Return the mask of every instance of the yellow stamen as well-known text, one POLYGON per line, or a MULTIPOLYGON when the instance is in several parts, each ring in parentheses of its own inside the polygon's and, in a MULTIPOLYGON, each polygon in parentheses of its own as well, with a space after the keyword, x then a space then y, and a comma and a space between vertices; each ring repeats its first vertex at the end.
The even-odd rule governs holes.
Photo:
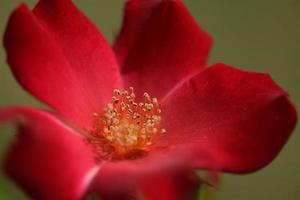
MULTIPOLYGON (((147 153, 159 135, 165 133, 166 130, 160 128, 161 116, 161 110, 157 98, 152 98, 146 91, 143 96, 144 98, 143 102, 135 103, 135 95, 133 87, 129 87, 129 91, 122 91, 115 89, 111 102, 108 103, 104 110, 101 121, 102 123, 99 135, 106 140, 118 156, 127 158, 128 157, 137 156, 134 154, 147 153)), ((96 117, 101 114, 94 113, 95 118, 96 117)))

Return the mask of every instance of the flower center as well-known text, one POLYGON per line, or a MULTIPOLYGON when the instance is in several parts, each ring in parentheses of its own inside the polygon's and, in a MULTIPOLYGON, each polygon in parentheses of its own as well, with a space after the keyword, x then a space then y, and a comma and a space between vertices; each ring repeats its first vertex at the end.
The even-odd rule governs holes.
POLYGON ((95 113, 96 121, 96 126, 98 127, 93 134, 97 138, 101 141, 102 151, 104 147, 107 154, 108 152, 110 159, 117 157, 118 159, 135 158, 143 155, 150 151, 153 144, 158 136, 166 132, 166 129, 160 128, 161 116, 161 110, 159 106, 157 98, 152 98, 146 91, 143 96, 144 98, 143 102, 136 102, 134 90, 131 86, 129 90, 121 91, 117 89, 114 90, 114 95, 111 101, 104 109, 104 114, 102 115, 95 113))

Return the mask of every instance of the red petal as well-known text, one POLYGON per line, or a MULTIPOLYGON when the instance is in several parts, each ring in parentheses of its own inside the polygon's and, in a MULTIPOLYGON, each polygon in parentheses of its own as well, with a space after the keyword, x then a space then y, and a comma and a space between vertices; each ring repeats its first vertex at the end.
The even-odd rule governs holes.
POLYGON ((80 199, 85 192, 91 180, 98 169, 94 161, 92 151, 86 145, 83 140, 84 138, 79 134, 48 113, 38 110, 27 108, 13 108, 11 109, 0 110, 0 123, 7 120, 15 122, 18 128, 18 135, 15 142, 9 150, 5 165, 6 172, 30 194, 30 196, 36 199, 80 199))
POLYGON ((193 172, 189 172, 185 171, 181 172, 169 172, 167 171, 162 173, 158 173, 148 177, 143 182, 141 186, 145 197, 150 200, 162 200, 160 199, 169 200, 181 200, 185 199, 192 200, 198 200, 198 192, 200 188, 200 180, 197 175, 193 172))
POLYGON ((139 94, 145 90, 155 97, 162 97, 181 79, 196 73, 206 65, 212 42, 211 37, 199 27, 182 2, 178 0, 131 0, 126 4, 123 26, 119 35, 116 40, 115 49, 119 62, 122 67, 122 72, 126 86, 132 86, 137 88, 139 94))
MULTIPOLYGON (((171 143, 201 146, 211 152, 220 164, 221 168, 225 171, 241 173, 250 172, 265 166, 275 158, 289 137, 295 126, 297 120, 295 109, 289 100, 286 93, 272 81, 269 75, 258 73, 254 73, 238 70, 222 64, 218 64, 207 69, 198 75, 185 82, 175 91, 171 95, 167 97, 163 103, 164 114, 163 119, 165 119, 163 126, 167 129, 166 139, 171 143)), ((203 165, 199 167, 209 167, 211 166, 203 165)))
POLYGON ((162 199, 168 200, 179 199, 188 199, 187 197, 199 187, 200 183, 196 176, 191 177, 192 171, 189 160, 189 157, 179 152, 168 152, 170 153, 150 155, 146 158, 134 161, 124 161, 104 164, 98 174, 93 185, 96 192, 99 193, 102 199, 138 199, 136 195, 141 195, 149 199, 158 200, 157 194, 161 194, 162 199), (182 184, 187 184, 182 188, 182 184), (154 191, 154 187, 156 187, 156 191, 154 191))
POLYGON ((112 50, 102 36, 97 30, 75 6, 69 0, 51 1, 44 0, 39 2, 33 13, 24 5, 20 6, 12 15, 9 21, 5 35, 4 43, 7 51, 8 61, 14 74, 23 87, 34 95, 74 121, 82 127, 90 125, 92 112, 97 110, 107 103, 118 80, 118 68, 112 50))

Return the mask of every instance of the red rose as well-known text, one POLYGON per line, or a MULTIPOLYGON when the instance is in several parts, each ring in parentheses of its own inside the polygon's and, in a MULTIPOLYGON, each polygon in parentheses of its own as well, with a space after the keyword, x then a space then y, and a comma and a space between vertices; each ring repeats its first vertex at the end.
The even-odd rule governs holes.
POLYGON ((31 12, 24 4, 14 11, 8 23, 4 39, 9 65, 19 83, 30 93, 51 107, 54 111, 47 111, 31 108, 5 108, 0 110, 0 121, 14 121, 18 128, 18 137, 9 150, 5 165, 6 172, 27 191, 31 197, 39 199, 80 199, 90 193, 97 193, 104 199, 131 199, 140 195, 152 199, 188 199, 201 182, 193 172, 195 168, 237 173, 248 173, 264 167, 274 159, 288 139, 296 124, 296 112, 288 97, 287 93, 274 83, 269 75, 242 71, 220 63, 206 69, 207 60, 212 43, 211 37, 199 27, 181 1, 177 0, 131 0, 127 2, 123 26, 112 49, 98 30, 69 0, 41 0, 31 12))

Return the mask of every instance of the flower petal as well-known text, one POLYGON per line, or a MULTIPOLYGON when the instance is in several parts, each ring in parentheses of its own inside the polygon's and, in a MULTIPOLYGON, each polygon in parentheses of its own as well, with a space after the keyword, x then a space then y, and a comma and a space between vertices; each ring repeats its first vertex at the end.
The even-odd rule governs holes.
POLYGON ((23 87, 36 97, 53 107, 82 127, 88 127, 91 123, 91 115, 109 101, 113 89, 118 82, 119 77, 118 68, 112 50, 99 32, 77 8, 68 0, 53 1, 41 0, 32 13, 25 5, 21 5, 12 15, 9 21, 5 35, 4 42, 7 52, 8 61, 14 74, 23 87))
POLYGON ((123 26, 116 40, 115 46, 115 50, 120 65, 126 87, 131 86, 137 88, 138 97, 145 90, 151 94, 159 98, 164 96, 178 81, 201 70, 206 64, 212 43, 211 37, 199 27, 187 9, 180 0, 131 0, 126 4, 123 26))
POLYGON ((52 115, 46 112, 29 108, 11 108, 0 110, 0 122, 7 121, 14 122, 17 126, 18 134, 16 140, 10 148, 5 163, 5 169, 9 176, 10 176, 26 190, 30 196, 36 199, 79 199, 84 195, 89 184, 93 177, 97 172, 98 168, 94 162, 92 150, 87 147, 83 140, 84 138, 72 129, 64 124, 52 115))
POLYGON ((200 188, 201 182, 199 178, 195 173, 191 171, 173 172, 166 171, 166 172, 159 173, 149 176, 143 181, 141 185, 142 191, 145 197, 150 200, 162 200, 160 199, 169 200, 181 200, 185 199, 192 200, 198 200, 198 192, 200 188))
MULTIPOLYGON (((219 163, 222 170, 231 172, 244 173, 253 171, 265 166, 273 160, 286 142, 294 128, 297 120, 295 109, 289 100, 286 93, 278 86, 273 82, 269 75, 258 73, 254 73, 238 70, 222 64, 217 64, 178 86, 178 89, 171 94, 162 102, 164 111, 163 121, 163 126, 167 128, 166 140, 173 144, 184 144, 190 147, 194 145, 201 146, 211 152, 219 163)), ((198 167, 210 168, 210 165, 201 165, 198 167)))
POLYGON ((92 183, 93 190, 100 194, 102 199, 139 199, 136 197, 144 197, 150 200, 163 199, 167 200, 186 199, 194 193, 200 187, 200 181, 196 175, 193 172, 188 159, 191 157, 176 151, 172 152, 164 153, 154 155, 150 155, 146 158, 140 160, 130 161, 123 161, 111 163, 107 163, 102 166, 93 184, 92 183), (161 198, 157 197, 159 193, 161 198))

